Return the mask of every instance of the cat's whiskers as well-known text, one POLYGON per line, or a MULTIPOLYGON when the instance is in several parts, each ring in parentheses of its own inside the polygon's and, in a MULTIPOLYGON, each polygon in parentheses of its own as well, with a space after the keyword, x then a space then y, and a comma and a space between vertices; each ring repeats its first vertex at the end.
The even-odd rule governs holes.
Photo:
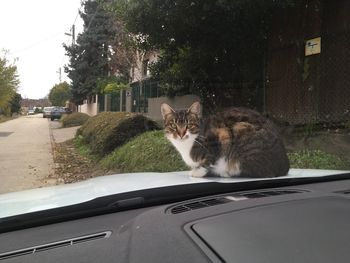
POLYGON ((194 143, 195 141, 197 143, 205 149, 207 149, 203 144, 198 141, 199 140, 194 139, 194 143))

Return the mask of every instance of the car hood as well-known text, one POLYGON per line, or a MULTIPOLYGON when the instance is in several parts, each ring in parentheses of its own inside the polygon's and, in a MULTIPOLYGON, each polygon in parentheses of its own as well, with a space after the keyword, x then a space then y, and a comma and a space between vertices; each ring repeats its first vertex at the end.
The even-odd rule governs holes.
POLYGON ((190 177, 186 171, 182 172, 154 173, 135 173, 119 174, 103 176, 76 183, 28 190, 18 192, 8 193, 0 195, 0 218, 60 207, 76 204, 92 200, 99 197, 141 190, 180 185, 206 183, 210 182, 227 183, 234 183, 267 180, 277 180, 289 178, 298 178, 321 177, 338 174, 347 173, 347 171, 324 170, 304 169, 290 169, 287 176, 275 178, 216 178, 218 177, 196 178, 190 177))

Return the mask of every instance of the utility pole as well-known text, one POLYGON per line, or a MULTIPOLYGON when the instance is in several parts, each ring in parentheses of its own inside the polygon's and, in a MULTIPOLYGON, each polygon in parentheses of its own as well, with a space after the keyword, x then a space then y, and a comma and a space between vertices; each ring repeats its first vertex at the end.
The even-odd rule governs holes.
POLYGON ((62 77, 61 66, 58 70, 58 71, 55 72, 59 74, 59 83, 63 82, 62 81, 62 77))
POLYGON ((70 31, 72 32, 70 33, 66 33, 64 34, 72 37, 72 45, 75 45, 75 24, 73 24, 70 31))
MULTIPOLYGON (((72 46, 76 45, 75 44, 75 24, 73 24, 70 30, 71 33, 64 33, 64 34, 72 37, 72 46)), ((59 80, 61 84, 62 81, 62 77, 61 66, 57 72, 59 75, 59 80)))
POLYGON ((73 24, 72 27, 72 45, 75 45, 75 24, 73 24))

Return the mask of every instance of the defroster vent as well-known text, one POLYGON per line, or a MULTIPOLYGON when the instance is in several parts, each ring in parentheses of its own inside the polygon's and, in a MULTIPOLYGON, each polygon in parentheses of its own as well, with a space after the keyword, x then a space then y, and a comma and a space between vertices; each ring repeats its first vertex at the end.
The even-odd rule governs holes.
POLYGON ((308 191, 302 190, 294 190, 284 189, 282 190, 256 191, 252 192, 242 193, 236 193, 232 195, 221 196, 213 198, 208 199, 204 199, 197 201, 185 203, 170 208, 170 213, 175 214, 183 213, 189 211, 217 205, 224 204, 230 202, 235 202, 250 199, 267 197, 281 195, 290 194, 303 193, 308 191))

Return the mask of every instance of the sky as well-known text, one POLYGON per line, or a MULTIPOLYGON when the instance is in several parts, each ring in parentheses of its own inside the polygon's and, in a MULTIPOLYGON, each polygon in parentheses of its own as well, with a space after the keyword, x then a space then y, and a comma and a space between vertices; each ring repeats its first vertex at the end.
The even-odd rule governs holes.
POLYGON ((19 78, 21 83, 18 91, 24 98, 37 99, 46 97, 50 90, 54 85, 59 83, 59 68, 61 68, 62 76, 62 81, 70 82, 65 73, 63 68, 68 62, 68 58, 63 47, 62 43, 71 44, 73 39, 64 33, 69 33, 74 22, 76 26, 76 35, 82 31, 82 21, 78 13, 79 8, 81 8, 81 0, 0 0, 0 50, 5 49, 9 51, 7 57, 11 62, 16 58, 15 65, 17 66, 19 78))

